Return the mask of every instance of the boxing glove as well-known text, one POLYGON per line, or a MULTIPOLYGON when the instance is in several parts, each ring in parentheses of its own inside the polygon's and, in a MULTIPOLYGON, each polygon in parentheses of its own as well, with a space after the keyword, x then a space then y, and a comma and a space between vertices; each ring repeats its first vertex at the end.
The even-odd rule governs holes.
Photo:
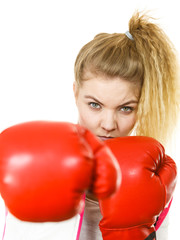
POLYGON ((0 135, 0 191, 2 196, 9 211, 16 217, 24 221, 40 222, 53 221, 60 221, 68 219, 74 216, 81 211, 83 195, 86 190, 92 191, 97 198, 104 198, 112 194, 120 183, 120 170, 117 162, 112 153, 104 143, 99 140, 90 132, 84 128, 76 124, 61 122, 36 121, 19 124, 11 127, 3 131, 0 135))
POLYGON ((102 232, 103 240, 112 240, 116 239, 131 240, 143 240, 145 239, 150 240, 155 239, 155 230, 154 225, 158 216, 163 210, 166 205, 171 199, 176 183, 176 164, 170 157, 166 155, 163 146, 153 138, 133 136, 125 137, 107 140, 106 143, 116 157, 121 168, 122 176, 122 180, 121 185, 115 194, 110 197, 110 198, 99 201, 101 212, 103 217, 99 224, 101 232, 102 232))

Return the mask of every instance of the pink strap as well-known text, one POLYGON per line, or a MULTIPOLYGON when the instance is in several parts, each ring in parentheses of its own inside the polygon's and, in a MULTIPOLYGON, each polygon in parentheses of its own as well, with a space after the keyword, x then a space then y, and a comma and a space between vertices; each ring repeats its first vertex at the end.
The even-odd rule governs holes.
MULTIPOLYGON (((78 230, 76 238, 76 240, 79 240, 81 230, 84 213, 84 211, 85 203, 82 211, 80 215, 80 219, 79 223, 78 230)), ((85 196, 86 198, 85 193, 83 197, 84 203, 85 201, 85 196)))
POLYGON ((172 201, 172 198, 170 202, 171 203, 169 203, 167 208, 165 208, 159 216, 157 221, 156 224, 155 228, 156 230, 157 231, 163 222, 167 215, 169 211, 172 201))
POLYGON ((6 207, 5 209, 5 221, 3 233, 2 240, 4 239, 6 228, 6 221, 8 213, 8 211, 6 207))

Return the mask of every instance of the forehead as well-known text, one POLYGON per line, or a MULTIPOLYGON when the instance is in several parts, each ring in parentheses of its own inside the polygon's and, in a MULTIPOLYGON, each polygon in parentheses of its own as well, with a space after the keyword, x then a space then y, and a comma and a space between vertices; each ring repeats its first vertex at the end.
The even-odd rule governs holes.
POLYGON ((120 104, 124 101, 134 100, 138 100, 140 91, 140 87, 139 85, 132 82, 127 81, 118 77, 109 77, 101 75, 89 75, 89 77, 84 80, 79 90, 79 94, 82 96, 89 96, 89 95, 94 97, 105 104, 110 102, 116 104, 120 104))

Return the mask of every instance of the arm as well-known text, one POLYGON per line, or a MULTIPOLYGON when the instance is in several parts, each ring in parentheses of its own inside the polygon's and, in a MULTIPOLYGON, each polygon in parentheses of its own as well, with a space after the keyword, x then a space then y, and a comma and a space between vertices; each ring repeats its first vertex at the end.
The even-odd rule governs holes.
POLYGON ((160 227, 162 224, 163 226, 163 223, 167 216, 172 202, 172 198, 171 200, 167 206, 162 212, 159 216, 156 222, 155 226, 156 232, 160 227))
POLYGON ((156 223, 155 226, 156 231, 157 235, 157 240, 168 240, 168 234, 169 218, 169 210, 172 202, 172 198, 171 200, 167 206, 162 212, 158 218, 156 223))
MULTIPOLYGON (((169 239, 168 235, 169 219, 169 212, 163 222, 159 228, 156 233, 157 237, 157 240, 167 240, 169 239)), ((170 238, 171 240, 171 237, 170 238)))

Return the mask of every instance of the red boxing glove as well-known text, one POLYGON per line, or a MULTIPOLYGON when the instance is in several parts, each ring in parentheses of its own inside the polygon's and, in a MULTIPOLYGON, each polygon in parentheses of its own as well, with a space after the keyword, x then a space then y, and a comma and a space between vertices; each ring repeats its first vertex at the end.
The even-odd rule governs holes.
POLYGON ((37 222, 54 221, 59 221, 69 219, 81 211, 82 201, 82 196, 85 190, 89 189, 99 198, 103 198, 112 194, 117 188, 120 182, 120 172, 118 164, 111 152, 105 144, 97 139, 93 134, 81 126, 69 123, 51 122, 30 122, 13 126, 7 129, 0 134, 0 191, 6 205, 11 213, 20 220, 37 222))
POLYGON ((103 217, 99 224, 101 232, 102 232, 103 240, 112 240, 116 239, 131 240, 145 240, 143 239, 151 240, 155 239, 155 230, 154 225, 158 216, 170 200, 176 184, 176 176, 177 174, 175 162, 165 154, 163 146, 153 138, 145 137, 125 137, 123 138, 119 138, 108 140, 105 142, 112 151, 118 160, 120 167, 121 165, 122 179, 121 185, 116 193, 109 198, 104 200, 100 200, 100 206, 103 217))

